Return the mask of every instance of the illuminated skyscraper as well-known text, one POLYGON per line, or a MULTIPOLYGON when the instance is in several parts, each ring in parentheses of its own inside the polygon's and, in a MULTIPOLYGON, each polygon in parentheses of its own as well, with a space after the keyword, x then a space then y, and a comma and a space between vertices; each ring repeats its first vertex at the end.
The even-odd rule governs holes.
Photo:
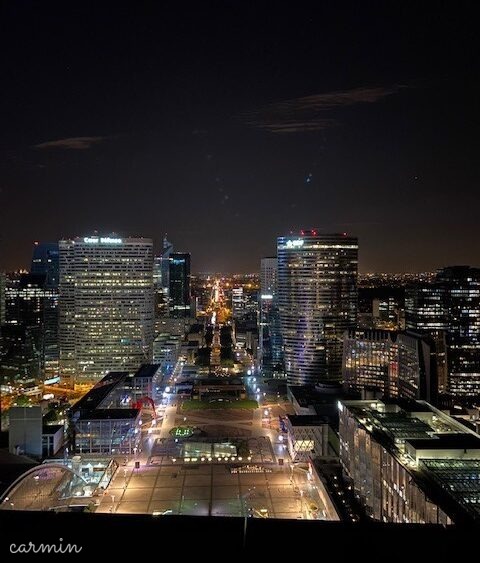
POLYGON ((411 331, 400 332, 388 330, 350 330, 344 337, 343 378, 345 389, 349 392, 359 393, 363 398, 367 398, 370 392, 389 398, 423 399, 434 403, 437 397, 436 369, 433 340, 411 331))
POLYGON ((59 247, 58 242, 52 243, 41 243, 35 242, 33 252, 31 267, 31 274, 44 276, 45 280, 44 286, 46 294, 49 298, 44 301, 43 317, 42 352, 42 362, 44 369, 45 378, 57 377, 59 368, 58 313, 59 281, 59 247))
POLYGON ((239 319, 243 317, 245 313, 245 303, 244 290, 242 286, 232 288, 232 315, 234 319, 239 319))
POLYGON ((262 369, 265 373, 281 370, 283 359, 282 341, 280 327, 280 323, 278 307, 278 291, 277 256, 273 257, 266 257, 261 260, 260 283, 260 313, 259 358, 261 363, 262 369))
POLYGON ((406 288, 405 295, 405 320, 407 330, 413 330, 420 333, 429 335, 435 342, 436 367, 437 371, 438 387, 438 391, 442 393, 446 392, 447 386, 446 341, 446 336, 448 325, 448 318, 444 288, 436 284, 421 284, 406 288))
POLYGON ((0 272, 0 325, 4 323, 5 321, 5 296, 6 280, 6 276, 4 273, 0 272))
POLYGON ((191 296, 190 263, 190 253, 171 253, 169 257, 169 306, 170 316, 175 317, 190 317, 191 313, 191 296))
POLYGON ((472 399, 480 396, 480 269, 466 266, 445 267, 438 271, 434 283, 408 289, 405 302, 406 308, 406 326, 415 330, 429 333, 437 341, 438 361, 441 368, 439 375, 439 390, 445 392, 456 398, 472 399))
POLYGON ((36 242, 34 246, 30 273, 37 275, 46 275, 46 286, 51 287, 58 288, 59 282, 59 247, 58 243, 38 243, 36 242))
POLYGON ((344 331, 355 327, 357 315, 357 283, 358 239, 344 234, 321 235, 315 230, 307 230, 299 234, 279 237, 277 241, 278 271, 278 303, 284 350, 285 368, 290 385, 313 384, 320 381, 340 381, 341 375, 344 331))
POLYGON ((452 396, 465 397, 480 396, 480 269, 466 266, 446 267, 437 273, 437 283, 444 291, 448 323, 446 339, 447 345, 448 391, 452 396))
POLYGON ((164 236, 162 249, 161 253, 154 258, 154 272, 153 270, 154 280, 155 308, 155 317, 165 317, 168 313, 169 289, 169 283, 170 255, 173 251, 173 244, 168 241, 164 236))
POLYGON ((99 380, 109 371, 134 371, 143 363, 151 361, 154 329, 153 278, 153 247, 151 239, 92 236, 60 241, 60 294, 59 309, 60 373, 67 381, 90 382, 99 380))

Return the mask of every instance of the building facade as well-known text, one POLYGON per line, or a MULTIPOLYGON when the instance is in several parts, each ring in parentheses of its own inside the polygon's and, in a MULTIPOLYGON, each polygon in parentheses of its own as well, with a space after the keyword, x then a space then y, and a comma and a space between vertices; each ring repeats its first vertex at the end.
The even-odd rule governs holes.
POLYGON ((464 266, 444 268, 437 273, 437 282, 444 291, 448 322, 446 337, 447 351, 448 381, 448 392, 455 397, 468 397, 480 395, 480 269, 464 266))
POLYGON ((388 398, 400 397, 410 399, 422 399, 431 402, 436 402, 438 388, 436 374, 434 343, 425 336, 412 332, 399 332, 380 330, 352 330, 345 333, 343 362, 342 366, 343 380, 346 391, 352 393, 358 393, 362 396, 366 396, 370 391, 388 398))
POLYGON ((315 230, 307 230, 295 235, 279 237, 277 243, 278 269, 278 303, 281 331, 283 341, 285 368, 289 384, 297 385, 310 384, 320 381, 339 381, 341 377, 344 332, 356 326, 357 310, 357 285, 358 239, 344 234, 320 234, 315 230))
POLYGON ((47 287, 53 287, 58 288, 59 282, 59 247, 58 242, 50 243, 40 243, 36 242, 34 245, 31 266, 30 273, 36 275, 44 275, 46 278, 46 283, 47 287))
POLYGON ((102 378, 107 372, 117 370, 135 371, 142 363, 151 362, 154 329, 153 276, 153 247, 151 239, 107 237, 93 236, 60 241, 60 290, 59 313, 60 373, 66 382, 95 382, 102 378))
POLYGON ((377 521, 396 523, 439 524, 445 525, 477 521, 480 515, 478 508, 479 488, 480 437, 452 418, 423 401, 404 402, 360 401, 342 401, 339 406, 340 459, 346 479, 351 483, 356 496, 364 507, 368 516, 377 521), (455 486, 445 486, 442 482, 447 476, 455 486))
POLYGON ((480 269, 466 266, 457 266, 440 269, 433 283, 410 288, 406 292, 405 308, 406 324, 407 328, 429 333, 434 339, 436 343, 440 390, 457 399, 467 400, 480 395, 480 269))
POLYGON ((325 457, 329 455, 329 431, 328 420, 322 417, 307 415, 288 415, 286 418, 287 442, 287 447, 291 458, 293 462, 306 462, 316 458, 325 457))
POLYGON ((0 273, 0 325, 1 325, 6 322, 5 321, 5 299, 6 279, 6 274, 1 272, 0 273))
POLYGON ((166 237, 164 237, 162 245, 162 252, 154 258, 154 282, 155 304, 155 316, 158 318, 164 317, 168 315, 169 287, 169 281, 170 255, 173 251, 173 244, 168 241, 166 237))
POLYGON ((189 253, 170 253, 169 260, 169 310, 170 316, 178 318, 191 316, 191 258, 189 253))
POLYGON ((134 377, 130 376, 128 372, 110 372, 100 381, 69 410, 69 439, 71 450, 77 453, 126 454, 132 454, 136 452, 139 446, 141 433, 141 408, 135 405, 137 397, 135 388, 134 377))
POLYGON ((5 323, 22 327, 31 335, 39 362, 37 378, 58 376, 58 288, 47 283, 47 274, 22 274, 6 286, 5 323))
POLYGON ((279 313, 278 306, 278 285, 277 256, 273 257, 266 257, 261 260, 260 283, 259 318, 259 359, 263 372, 268 374, 274 372, 283 371, 283 347, 281 334, 279 313))

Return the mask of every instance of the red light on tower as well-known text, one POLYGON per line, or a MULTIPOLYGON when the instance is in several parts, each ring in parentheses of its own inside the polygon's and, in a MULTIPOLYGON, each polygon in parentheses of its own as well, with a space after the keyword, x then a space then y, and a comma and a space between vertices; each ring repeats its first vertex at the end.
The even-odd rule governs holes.
POLYGON ((317 231, 315 230, 313 230, 313 235, 316 236, 317 235, 317 231))
POLYGON ((304 231, 302 229, 301 231, 301 235, 303 236, 304 235, 304 231))
POLYGON ((345 232, 341 233, 344 235, 342 236, 347 236, 347 233, 345 232))
POLYGON ((34 245, 38 246, 39 242, 38 241, 34 241, 34 245))

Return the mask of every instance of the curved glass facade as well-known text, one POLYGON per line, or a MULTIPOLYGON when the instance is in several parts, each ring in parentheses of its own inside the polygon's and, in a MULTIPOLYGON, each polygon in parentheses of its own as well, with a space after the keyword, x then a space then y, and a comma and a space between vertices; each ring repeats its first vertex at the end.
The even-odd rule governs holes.
POLYGON ((344 234, 318 234, 315 230, 302 231, 297 235, 282 236, 277 239, 278 273, 278 303, 284 348, 285 367, 289 385, 315 384, 319 381, 337 381, 341 379, 341 373, 344 331, 355 327, 357 314, 357 291, 358 239, 344 234))

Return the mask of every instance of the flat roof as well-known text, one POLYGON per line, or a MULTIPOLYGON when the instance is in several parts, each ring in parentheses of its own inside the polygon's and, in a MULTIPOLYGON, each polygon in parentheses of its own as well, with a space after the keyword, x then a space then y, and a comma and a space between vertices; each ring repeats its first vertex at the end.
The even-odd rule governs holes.
POLYGON ((410 439, 406 441, 415 449, 424 450, 453 449, 480 449, 480 437, 476 437, 470 434, 467 433, 463 434, 456 434, 440 435, 436 434, 432 439, 410 439))
POLYGON ((140 377, 145 378, 150 378, 154 377, 157 373, 161 366, 160 364, 142 364, 135 374, 134 373, 134 378, 140 377))
POLYGON ((480 460, 476 459, 421 459, 420 466, 426 471, 428 475, 442 491, 442 493, 459 505, 468 513, 476 519, 480 519, 480 504, 478 501, 480 497, 480 460))
POLYGON ((42 429, 42 434, 47 435, 52 435, 57 433, 58 431, 63 430, 64 426, 62 425, 44 425, 42 429))
POLYGON ((328 418, 323 416, 313 415, 290 415, 286 415, 292 426, 318 426, 328 424, 328 418))
POLYGON ((71 411, 75 412, 80 410, 85 411, 94 411, 115 387, 125 381, 129 374, 128 372, 109 372, 106 376, 99 381, 88 393, 72 406, 71 411))
POLYGON ((123 419, 129 419, 127 420, 135 419, 139 415, 140 409, 118 408, 112 409, 96 409, 92 411, 86 412, 82 412, 80 415, 79 420, 99 420, 116 419, 114 420, 123 419))
POLYGON ((468 450, 480 450, 480 436, 441 411, 423 401, 377 401, 344 401, 343 405, 364 429, 368 431, 375 441, 387 449, 412 476, 428 498, 437 504, 457 523, 470 521, 472 517, 480 519, 480 459, 463 459, 468 456, 468 450), (431 452, 411 465, 404 460, 404 455, 411 457, 408 446, 416 450, 426 450, 431 452), (453 452, 450 457, 435 457, 435 450, 444 450, 446 456, 449 451, 453 452), (473 488, 472 495, 463 494, 463 489, 473 488))

